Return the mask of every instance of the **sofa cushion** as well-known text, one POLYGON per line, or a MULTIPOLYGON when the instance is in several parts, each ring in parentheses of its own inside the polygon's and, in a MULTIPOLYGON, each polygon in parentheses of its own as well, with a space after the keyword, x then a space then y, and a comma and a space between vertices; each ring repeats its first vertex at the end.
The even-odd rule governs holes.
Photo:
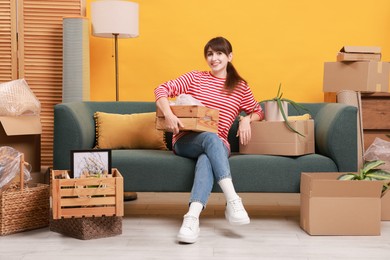
POLYGON ((96 127, 96 148, 105 149, 152 149, 167 150, 164 138, 164 132, 156 130, 155 125, 156 112, 127 114, 117 114, 101 112, 95 112, 94 115, 96 127))
POLYGON ((333 161, 329 158, 318 154, 311 154, 300 156, 286 156, 264 155, 251 155, 233 154, 229 159, 233 181, 238 192, 255 192, 260 190, 264 192, 299 192, 300 186, 300 176, 302 171, 316 171, 320 172, 337 171, 337 167, 333 161))
POLYGON ((160 192, 164 191, 187 192, 191 189, 194 177, 195 160, 175 155, 172 151, 131 149, 132 150, 123 149, 119 150, 112 150, 112 166, 119 169, 124 179, 124 191, 149 192, 160 192))

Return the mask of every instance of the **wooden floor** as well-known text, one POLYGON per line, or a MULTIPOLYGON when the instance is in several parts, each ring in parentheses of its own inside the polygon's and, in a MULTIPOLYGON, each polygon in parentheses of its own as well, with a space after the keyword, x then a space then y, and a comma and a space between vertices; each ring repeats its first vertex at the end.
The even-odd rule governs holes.
POLYGON ((0 260, 11 260, 15 259, 32 260, 60 260, 91 259, 95 260, 106 259, 114 260, 155 259, 163 260, 182 259, 200 259, 204 260, 215 259, 223 260, 234 259, 240 260, 249 259, 390 259, 390 222, 382 222, 381 236, 310 236, 299 228, 299 194, 240 194, 251 218, 251 225, 234 227, 229 225, 223 216, 224 208, 223 194, 212 194, 208 207, 201 216, 201 233, 197 243, 188 245, 178 244, 175 239, 178 230, 181 224, 183 215, 187 209, 188 193, 138 193, 138 200, 125 203, 125 216, 123 220, 123 234, 115 237, 90 240, 80 240, 63 236, 50 231, 46 228, 0 237, 0 260))

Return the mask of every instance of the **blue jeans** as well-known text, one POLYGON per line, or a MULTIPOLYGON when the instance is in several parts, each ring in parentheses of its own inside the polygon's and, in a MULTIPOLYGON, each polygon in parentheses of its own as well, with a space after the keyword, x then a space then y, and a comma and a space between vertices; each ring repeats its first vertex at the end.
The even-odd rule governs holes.
POLYGON ((230 166, 228 161, 229 151, 217 134, 208 132, 193 132, 182 137, 175 143, 174 148, 175 152, 177 155, 193 159, 197 159, 195 170, 194 181, 191 193, 190 202, 200 202, 205 207, 213 187, 214 179, 218 182, 225 178, 231 178, 230 166))

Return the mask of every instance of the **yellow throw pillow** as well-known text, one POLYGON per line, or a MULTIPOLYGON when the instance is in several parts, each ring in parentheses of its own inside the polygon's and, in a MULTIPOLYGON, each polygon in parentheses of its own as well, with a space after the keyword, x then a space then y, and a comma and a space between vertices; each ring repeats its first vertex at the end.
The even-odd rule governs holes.
POLYGON ((94 116, 96 127, 96 148, 103 149, 154 149, 167 150, 163 131, 156 130, 155 125, 156 112, 129 114, 116 114, 100 112, 95 112, 94 116))

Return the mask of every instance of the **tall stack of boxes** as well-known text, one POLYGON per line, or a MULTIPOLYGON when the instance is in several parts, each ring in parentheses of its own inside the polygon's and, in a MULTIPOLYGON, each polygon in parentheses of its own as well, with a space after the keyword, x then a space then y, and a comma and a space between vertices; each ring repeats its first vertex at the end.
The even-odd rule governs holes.
MULTIPOLYGON (((301 213, 300 226, 308 233, 312 235, 380 235, 380 220, 390 220, 390 207, 388 206, 390 199, 390 192, 388 191, 382 194, 382 183, 378 181, 341 181, 337 179, 342 173, 302 173, 301 182, 301 213)), ((324 73, 323 88, 324 92, 336 93, 342 91, 349 90, 359 92, 389 92, 389 62, 381 62, 381 49, 377 47, 367 47, 345 46, 338 53, 336 62, 324 62, 324 73)))

